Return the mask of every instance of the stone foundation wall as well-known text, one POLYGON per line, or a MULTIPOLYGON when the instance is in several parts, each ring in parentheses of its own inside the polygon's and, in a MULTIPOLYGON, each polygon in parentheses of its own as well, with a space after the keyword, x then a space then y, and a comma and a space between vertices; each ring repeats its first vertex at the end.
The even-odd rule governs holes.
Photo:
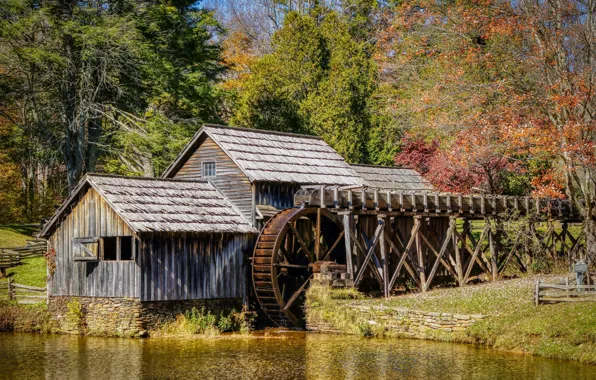
MULTIPOLYGON (((450 332, 463 331, 476 322, 486 317, 479 315, 469 315, 435 312, 431 312, 394 307, 378 306, 368 306, 355 303, 344 306, 349 308, 357 320, 361 321, 362 324, 368 325, 372 328, 382 328, 391 335, 416 338, 425 338, 434 332, 450 332)), ((307 324, 307 329, 312 331, 327 332, 341 332, 338 328, 330 323, 325 321, 318 321, 314 323, 307 324)))
POLYGON ((201 300, 167 301, 161 301, 143 302, 143 320, 145 325, 149 328, 165 322, 173 321, 177 315, 183 314, 194 307, 198 309, 205 307, 205 311, 209 311, 213 314, 217 314, 222 313, 227 314, 233 309, 238 312, 242 310, 242 299, 203 299, 201 300))
POLYGON ((194 307, 199 309, 203 307, 214 314, 227 313, 232 309, 241 310, 242 304, 241 299, 218 299, 142 302, 136 298, 73 297, 65 296, 50 296, 48 300, 49 311, 57 323, 58 332, 69 334, 80 334, 106 336, 139 337, 146 336, 148 330, 161 323, 172 321, 177 315, 182 314, 194 307))

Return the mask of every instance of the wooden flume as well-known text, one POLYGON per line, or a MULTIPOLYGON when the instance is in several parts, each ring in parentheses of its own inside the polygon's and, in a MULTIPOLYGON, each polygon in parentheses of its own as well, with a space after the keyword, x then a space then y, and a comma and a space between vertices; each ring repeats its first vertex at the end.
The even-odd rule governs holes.
POLYGON ((258 239, 253 260, 253 279, 257 296, 263 309, 276 324, 283 325, 291 324, 299 327, 303 325, 301 306, 304 292, 312 275, 312 262, 323 260, 346 264, 348 283, 362 290, 375 292, 387 297, 399 286, 413 286, 424 292, 438 282, 450 282, 462 286, 480 277, 498 281, 508 268, 526 272, 533 259, 539 256, 549 262, 564 260, 571 262, 581 257, 583 248, 580 236, 573 236, 569 231, 569 223, 581 222, 582 218, 579 211, 568 200, 540 198, 415 192, 399 192, 370 188, 349 189, 324 186, 304 186, 295 195, 296 208, 282 211, 269 220, 258 239), (545 232, 538 232, 536 223, 545 223, 545 232), (516 223, 516 229, 504 228, 507 223, 516 223), (275 280, 284 275, 285 287, 275 280), (481 229, 480 235, 471 233, 473 228, 481 229))

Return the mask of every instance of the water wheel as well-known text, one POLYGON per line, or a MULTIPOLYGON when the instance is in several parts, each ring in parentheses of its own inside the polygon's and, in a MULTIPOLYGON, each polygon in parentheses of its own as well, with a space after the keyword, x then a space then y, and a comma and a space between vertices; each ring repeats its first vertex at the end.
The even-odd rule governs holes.
POLYGON ((324 209, 315 208, 293 209, 285 210, 277 214, 268 221, 258 238, 253 257, 252 275, 255 292, 262 309, 276 325, 290 327, 304 327, 304 292, 308 287, 313 274, 313 264, 318 261, 334 261, 345 264, 345 248, 343 242, 343 228, 332 213, 324 209))

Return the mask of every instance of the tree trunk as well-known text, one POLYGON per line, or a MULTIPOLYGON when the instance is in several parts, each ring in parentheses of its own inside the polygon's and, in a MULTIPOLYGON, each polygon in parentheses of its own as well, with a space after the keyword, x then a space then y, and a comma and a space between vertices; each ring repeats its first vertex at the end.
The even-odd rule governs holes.
POLYGON ((590 213, 586 213, 584 224, 584 232, 586 243, 586 256, 588 263, 592 265, 596 265, 596 209, 592 209, 590 213))
POLYGON ((86 158, 86 168, 85 168, 87 172, 94 172, 96 169, 96 165, 97 161, 100 151, 98 144, 102 134, 102 122, 101 117, 97 116, 89 120, 88 137, 87 141, 86 158))

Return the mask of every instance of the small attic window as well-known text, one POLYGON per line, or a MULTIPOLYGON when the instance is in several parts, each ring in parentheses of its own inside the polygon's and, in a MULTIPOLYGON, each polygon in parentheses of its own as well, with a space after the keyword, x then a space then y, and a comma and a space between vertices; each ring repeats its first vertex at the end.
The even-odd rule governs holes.
POLYGON ((216 176, 216 164, 213 160, 209 162, 203 162, 202 173, 202 177, 212 177, 216 176))

